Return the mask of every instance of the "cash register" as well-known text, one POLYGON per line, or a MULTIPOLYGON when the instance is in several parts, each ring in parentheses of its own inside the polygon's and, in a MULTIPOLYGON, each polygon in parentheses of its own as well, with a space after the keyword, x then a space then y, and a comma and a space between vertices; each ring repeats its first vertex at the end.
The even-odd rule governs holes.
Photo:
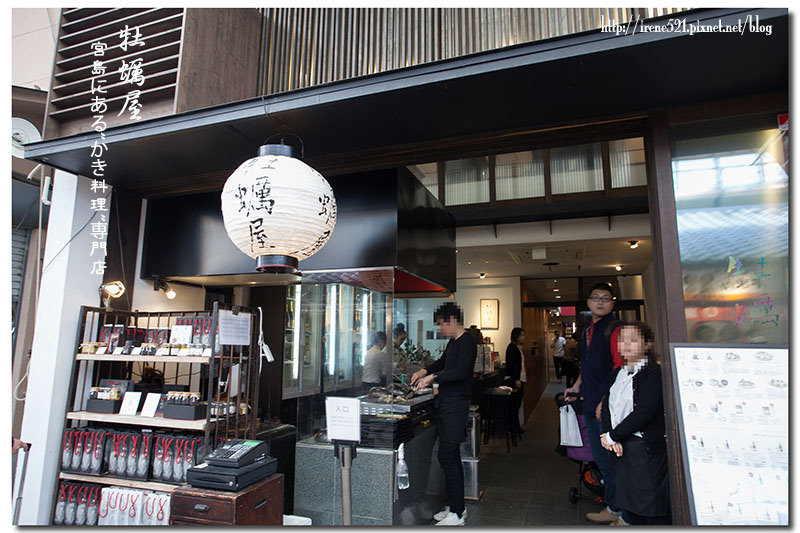
POLYGON ((277 469, 277 460, 269 455, 269 442, 250 440, 233 439, 223 444, 206 456, 205 462, 191 468, 187 472, 187 482, 194 487, 225 490, 238 491, 259 481, 275 473, 277 469))

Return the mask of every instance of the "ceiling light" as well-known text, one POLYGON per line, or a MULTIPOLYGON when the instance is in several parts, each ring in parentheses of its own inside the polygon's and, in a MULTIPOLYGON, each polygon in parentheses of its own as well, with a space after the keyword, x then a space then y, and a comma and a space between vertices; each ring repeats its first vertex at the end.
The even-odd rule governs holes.
POLYGON ((455 253, 458 253, 458 249, 455 249, 455 253))
POLYGON ((559 292, 559 289, 558 288, 554 288, 553 291, 554 292, 559 292))
POLYGON ((630 243, 629 244, 631 249, 634 249, 638 247, 639 246, 639 242, 634 240, 631 240, 626 242, 630 243))
POLYGON ((623 268, 623 266, 621 265, 616 265, 615 268, 617 271, 621 271, 623 268))
POLYGON ((556 295, 555 298, 559 299, 562 297, 560 295, 556 295))
POLYGON ((154 291, 159 291, 163 292, 166 297, 171 300, 175 299, 177 295, 176 291, 169 286, 160 276, 156 276, 153 285, 154 291))
POLYGON ((473 263, 471 261, 467 261, 467 264, 470 265, 473 263))
POLYGON ((485 279, 486 275, 485 273, 480 273, 479 275, 480 279, 485 279))

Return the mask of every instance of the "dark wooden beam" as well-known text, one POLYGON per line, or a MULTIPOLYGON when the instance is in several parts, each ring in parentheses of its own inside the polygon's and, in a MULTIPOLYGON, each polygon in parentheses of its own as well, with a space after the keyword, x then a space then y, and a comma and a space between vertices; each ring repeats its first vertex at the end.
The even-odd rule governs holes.
POLYGON ((656 296, 655 301, 662 303, 657 314, 659 335, 658 344, 662 365, 664 406, 666 417, 669 470, 669 480, 671 495, 673 525, 691 525, 688 488, 683 459, 679 428, 679 408, 676 402, 677 393, 673 385, 674 366, 669 349, 669 343, 687 342, 682 279, 678 238, 676 208, 671 167, 671 153, 666 111, 661 111, 651 114, 645 142, 647 156, 648 184, 653 244, 656 296))

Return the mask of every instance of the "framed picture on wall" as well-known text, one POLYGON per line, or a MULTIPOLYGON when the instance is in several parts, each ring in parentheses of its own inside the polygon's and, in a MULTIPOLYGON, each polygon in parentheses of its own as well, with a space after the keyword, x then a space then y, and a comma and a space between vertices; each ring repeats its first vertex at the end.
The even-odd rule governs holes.
POLYGON ((499 329, 499 299, 480 299, 480 329, 499 329))

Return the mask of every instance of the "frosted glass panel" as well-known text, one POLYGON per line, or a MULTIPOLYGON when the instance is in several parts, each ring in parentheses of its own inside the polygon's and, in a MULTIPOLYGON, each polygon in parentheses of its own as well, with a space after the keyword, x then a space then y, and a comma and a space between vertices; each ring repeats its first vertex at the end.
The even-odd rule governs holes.
POLYGON ((415 165, 407 167, 418 180, 438 199, 438 186, 437 163, 426 163, 428 164, 415 165))
POLYGON ((496 156, 495 172, 496 194, 496 200, 505 200, 523 198, 540 197, 544 196, 544 167, 542 151, 510 153, 496 156))
POLYGON ((551 149, 551 180, 552 194, 561 194, 603 190, 602 161, 601 150, 599 142, 590 144, 551 149))
POLYGON ((489 202, 489 182, 488 159, 486 157, 472 158, 445 162, 445 199, 446 205, 459 205, 489 202))
POLYGON ((611 177, 611 182, 612 188, 637 186, 643 186, 647 184, 645 157, 643 138, 636 138, 612 141, 609 142, 611 177))
POLYGON ((710 343, 787 344, 789 339, 789 166, 788 133, 772 129, 700 138, 678 139, 674 143, 672 164, 688 338, 689 342, 710 343))

